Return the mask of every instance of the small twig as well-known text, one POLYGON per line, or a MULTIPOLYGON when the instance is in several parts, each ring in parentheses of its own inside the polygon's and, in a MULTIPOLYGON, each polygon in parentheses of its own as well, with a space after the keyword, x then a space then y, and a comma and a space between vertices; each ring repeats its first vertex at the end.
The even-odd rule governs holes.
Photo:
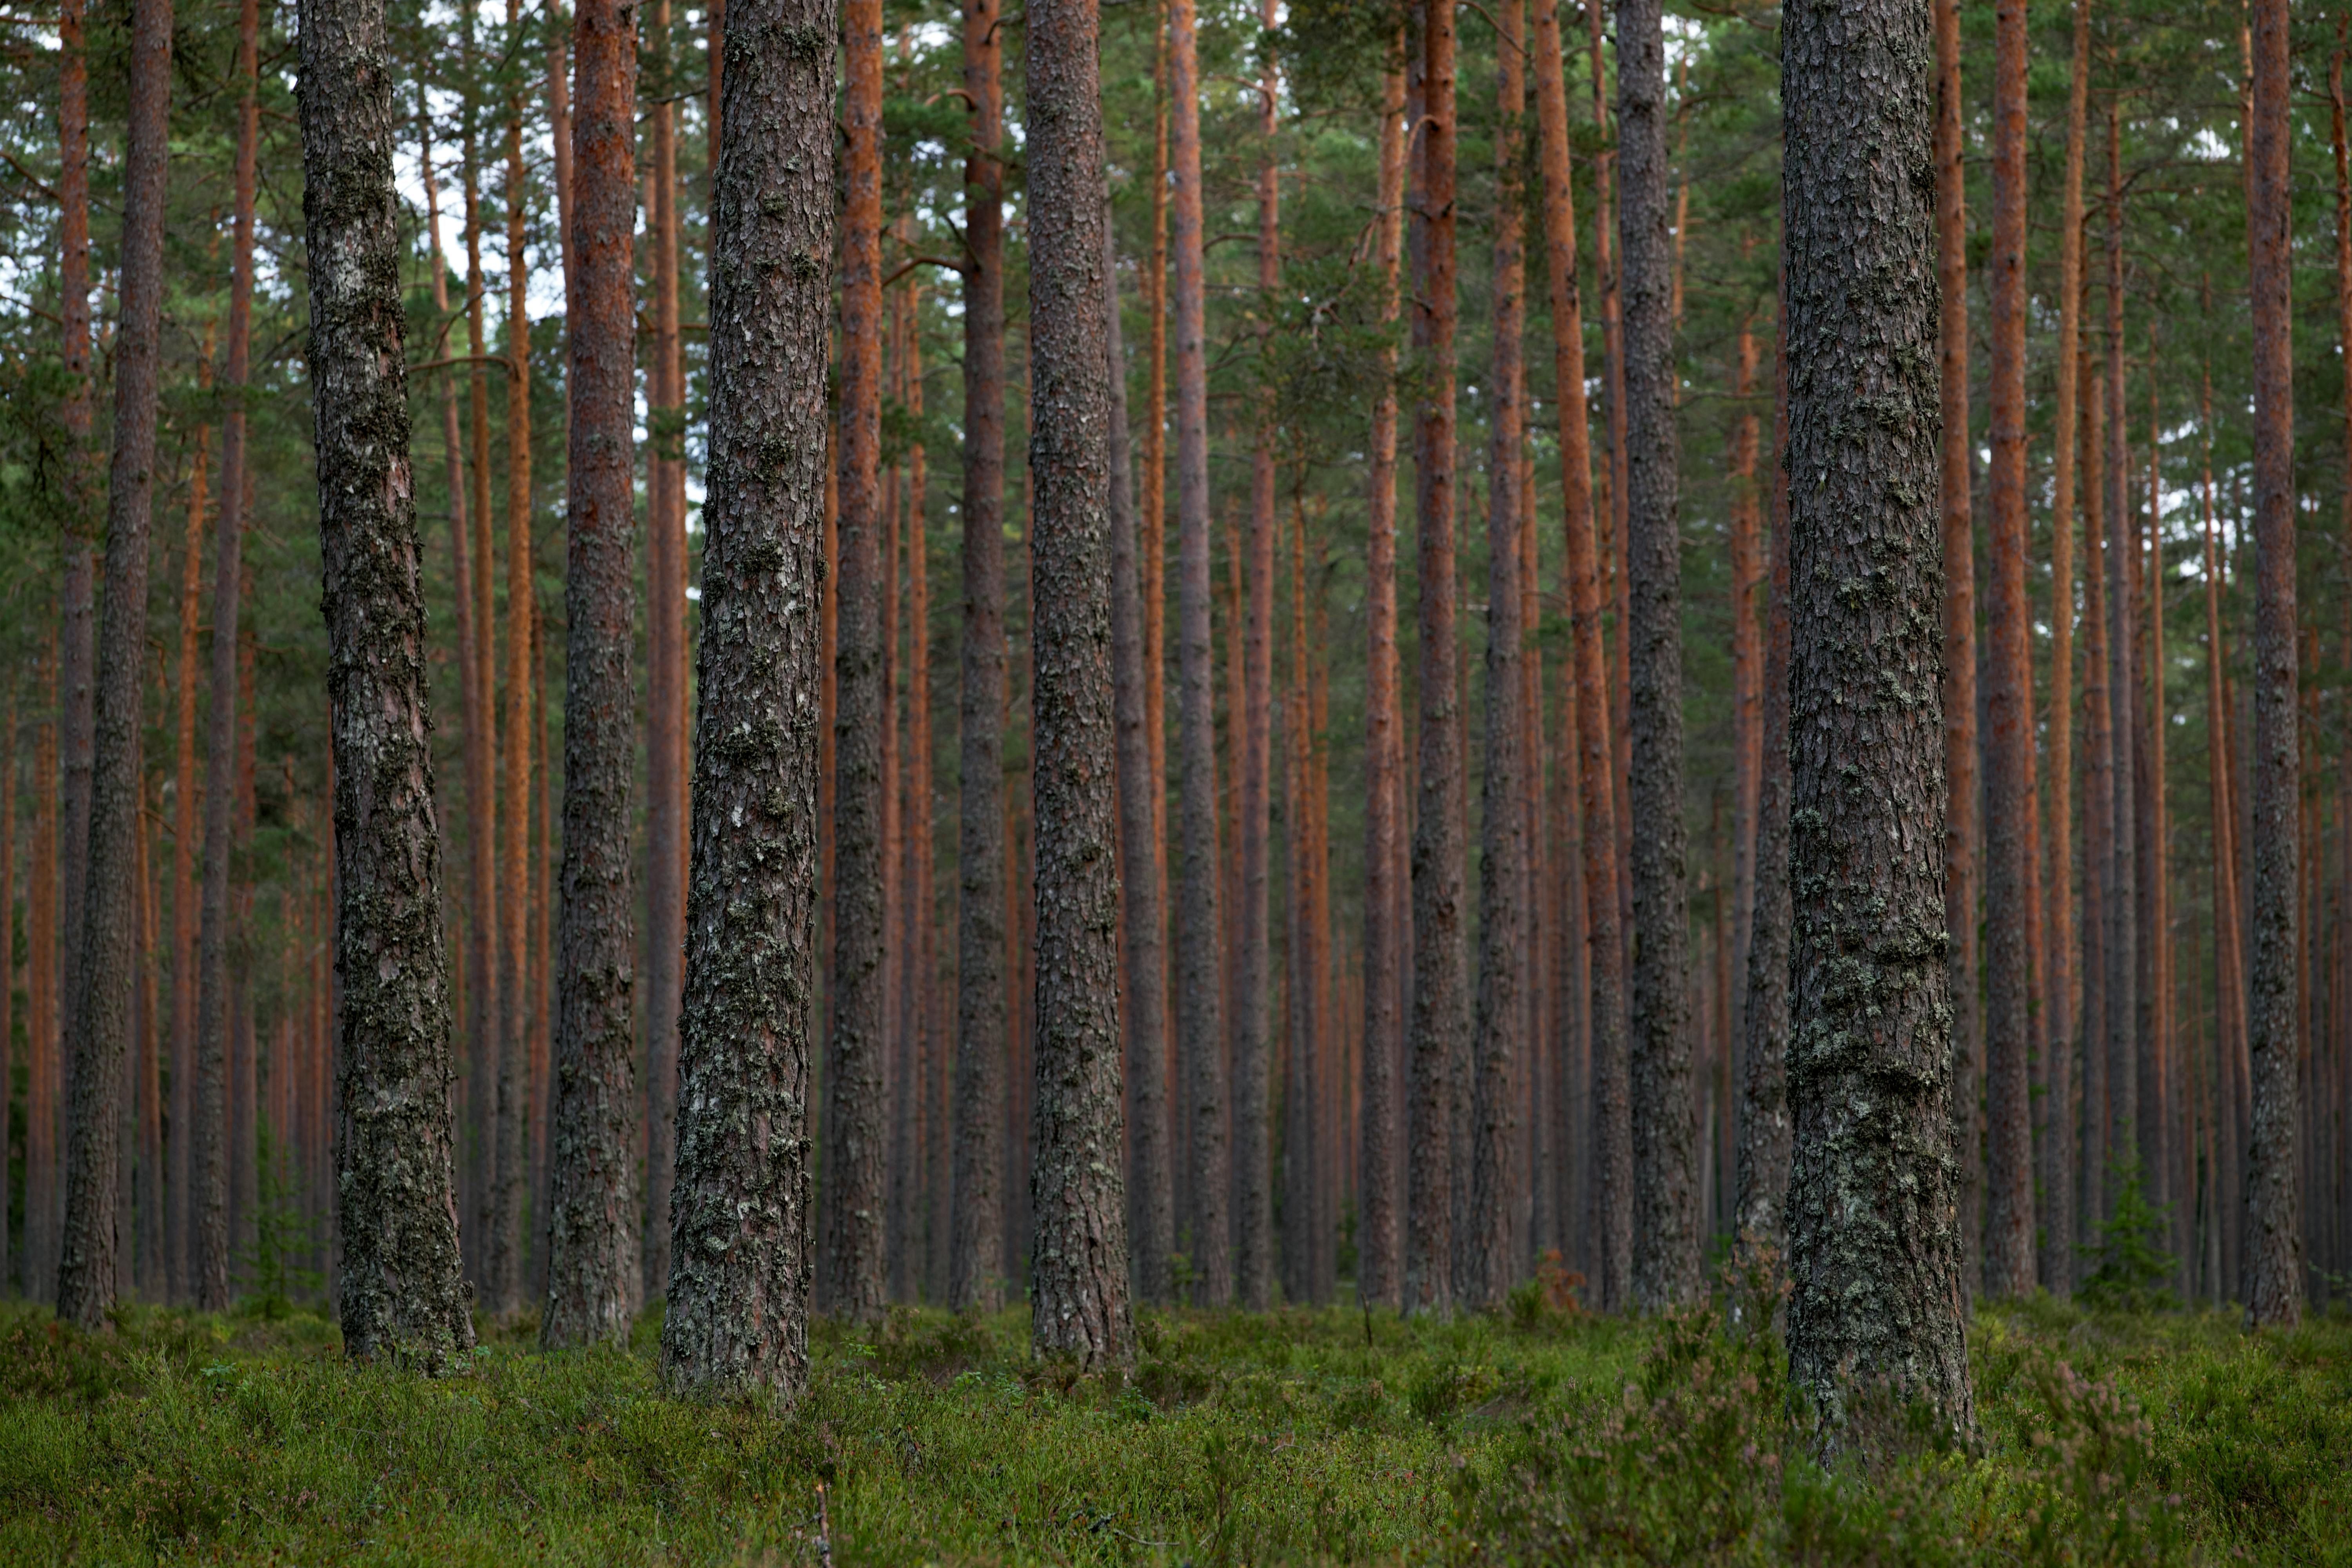
POLYGON ((828 1565, 832 1563, 829 1535, 829 1512, 827 1503, 827 1487, 821 1480, 817 1486, 819 1507, 819 1533, 817 1544, 820 1562, 828 1565))
POLYGON ((886 289, 916 268, 926 265, 937 266, 961 274, 970 271, 969 265, 942 257, 927 254, 915 254, 904 261, 883 279, 881 287, 886 289))

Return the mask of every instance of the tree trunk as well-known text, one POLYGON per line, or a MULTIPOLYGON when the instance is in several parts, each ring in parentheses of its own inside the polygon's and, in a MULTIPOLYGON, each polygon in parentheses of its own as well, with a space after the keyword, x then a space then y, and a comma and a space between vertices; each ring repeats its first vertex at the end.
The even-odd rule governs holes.
MULTIPOLYGON (((68 446, 64 489, 69 508, 60 543, 60 618, 58 740, 61 752, 59 867, 61 900, 59 933, 67 942, 79 942, 86 886, 94 739, 95 534, 91 514, 99 500, 91 486, 94 374, 91 368, 92 321, 89 296, 89 118, 84 0, 59 0, 60 310, 64 327, 61 358, 68 384, 62 416, 68 446)), ((61 1049, 73 1032, 74 984, 69 956, 56 997, 61 1049)), ((63 1207, 51 1214, 41 1266, 43 1293, 52 1289, 63 1207)))
POLYGON ((2288 7, 2280 0, 2260 0, 2252 6, 2252 106, 2248 139, 2251 274, 2255 400, 2256 605, 2249 1007, 2253 1117, 2248 1160, 2245 1286, 2250 1324, 2292 1327, 2302 1315, 2303 1265, 2297 1186, 2296 876, 2299 866, 2295 531, 2291 357, 2291 245, 2288 7))
POLYGON ((1032 1346, 1040 1357, 1070 1358, 1087 1371, 1124 1368, 1135 1359, 1120 1153, 1123 1141, 1115 840, 1109 523, 1105 499, 1112 481, 1110 408, 1108 312, 1112 305, 1095 0, 1030 0, 1026 35, 1030 274, 1032 648, 1037 971, 1031 1250, 1032 1346))
POLYGON ((1967 264, 1961 48, 1958 0, 1934 0, 1937 92, 1935 142, 1942 437, 1939 471, 1943 578, 1942 616, 1946 735, 1943 747, 1948 805, 1945 826, 1945 903, 1955 1067, 1952 1080, 1964 1289, 1969 1288, 1982 1231, 1982 1135, 1979 1108, 1982 1048, 1978 998, 1978 748, 1967 264))
POLYGON ((173 29, 172 0, 138 0, 132 11, 119 319, 111 347, 116 401, 108 491, 103 621, 98 643, 84 886, 76 888, 72 758, 68 752, 68 959, 66 1057, 71 1069, 65 1221, 58 1267, 58 1315, 89 1330, 103 1326, 115 1300, 119 1230, 132 1216, 117 1214, 125 1049, 131 1026, 136 910, 133 882, 142 795, 141 743, 149 542, 154 475, 173 29))
POLYGON ((2070 1294, 2074 1278, 2079 1079, 2077 1055, 2084 1037, 2079 1027, 2073 826, 2075 764, 2074 734, 2074 519, 2083 273, 2083 185, 2086 122, 2090 0, 2075 0, 2060 237, 2059 323, 2052 475, 2049 701, 2047 713, 2048 806, 2042 816, 2048 852, 2044 879, 2046 981, 2042 1008, 2046 1036, 2045 1092, 2041 1111, 2041 1283, 2055 1294, 2070 1294))
MULTIPOLYGON (((520 1305, 526 1242, 522 1222, 530 1180, 527 1143, 528 854, 531 775, 530 753, 535 606, 530 399, 531 353, 525 242, 530 197, 521 144, 521 102, 519 94, 509 101, 505 195, 509 291, 506 323, 509 363, 507 407, 507 650, 499 858, 499 1020, 497 1069, 496 1169, 483 1305, 494 1315, 505 1315, 520 1305)), ((520 0, 508 0, 507 26, 511 46, 521 25, 520 0)))
POLYGON ((1751 1255, 1786 1260, 1789 1242, 1788 1202, 1793 1137, 1787 1087, 1792 900, 1789 877, 1791 779, 1790 711, 1790 610, 1789 489, 1784 460, 1789 442, 1786 307, 1784 296, 1775 366, 1775 452, 1768 615, 1760 716, 1754 907, 1745 975, 1744 1047, 1734 1220, 1735 1242, 1751 1255))
POLYGON ((1622 297, 1626 397, 1625 573, 1628 584, 1629 781, 1634 931, 1630 1062, 1634 1217, 1633 1299, 1654 1310, 1690 1300, 1700 1289, 1692 1070, 1685 987, 1686 933, 1679 567, 1678 452, 1675 426, 1675 383, 1661 11, 1653 0, 1620 0, 1618 34, 1622 297))
POLYGON ((2168 816, 2166 807, 2166 727, 2163 544, 2160 434, 2155 347, 2151 328, 2147 457, 2148 505, 2143 576, 2147 635, 2146 654, 2133 679, 2144 684, 2145 721, 2141 735, 2141 795, 2142 949, 2146 1018, 2140 1039, 2141 1142, 2150 1168, 2150 1201, 2167 1211, 2171 1232, 2169 1251, 2184 1261, 2189 1253, 2179 1230, 2185 1192, 2177 1174, 2179 1146, 2174 1126, 2173 1048, 2168 865, 2168 816))
POLYGON ((843 6, 846 198, 843 212, 840 375, 838 643, 836 670, 834 963, 826 995, 833 1016, 824 1081, 824 1242, 820 1258, 819 1300, 830 1311, 858 1321, 878 1315, 883 1301, 887 1182, 884 1163, 885 854, 883 721, 886 714, 884 603, 890 586, 881 572, 879 482, 882 307, 880 265, 881 19, 879 0, 846 0, 843 6))
POLYGON ((1503 0, 1498 26, 1496 160, 1497 184, 1493 281, 1493 362, 1489 378, 1488 545, 1489 576, 1482 797, 1477 1000, 1472 1098, 1468 1234, 1457 1237, 1456 1298, 1466 1309, 1498 1309, 1517 1271, 1514 1242, 1516 1079, 1527 1053, 1525 993, 1528 922, 1526 903, 1528 845, 1523 800, 1526 755, 1520 489, 1526 413, 1522 352, 1525 271, 1519 184, 1520 124, 1525 106, 1522 0, 1503 0))
POLYGON ((2106 673, 2108 664, 2104 469, 2105 372, 2094 366, 2086 386, 2082 434, 2082 497, 2085 549, 2084 620, 2086 632, 2083 678, 2089 763, 2083 786, 2084 893, 2082 924, 2085 1001, 2083 1012, 2084 1089, 2078 1229, 2086 1243, 2107 1213, 2110 1164, 2108 1011, 2110 974, 2106 954, 2110 935, 2106 912, 2114 899, 2112 854, 2114 751, 2106 673))
MULTIPOLYGON (((197 1167, 192 1154, 195 1113, 197 907, 194 871, 198 814, 196 770, 196 667, 199 659, 203 542, 210 429, 199 425, 191 454, 191 490, 181 590, 173 813, 171 1057, 172 1101, 168 1200, 170 1205, 168 1300, 177 1304, 193 1300, 195 1229, 199 1211, 191 1192, 197 1167)), ((199 373, 200 385, 210 386, 210 332, 199 373)), ((13 885, 0 876, 0 902, 13 898, 13 885)), ((12 730, 6 743, 12 770, 15 741, 12 730)), ((13 771, 5 788, 14 789, 13 771)))
MULTIPOLYGON (((663 1327, 663 1379, 676 1390, 790 1405, 806 1384, 812 1163, 808 1143, 809 1040, 815 975, 818 647, 826 446, 830 279, 824 259, 833 254, 835 55, 829 47, 775 51, 753 42, 782 37, 830 40, 836 24, 831 0, 735 0, 727 21, 724 127, 712 214, 710 430, 686 963, 668 1306, 663 1327)), ((878 1297, 878 1257, 868 1249, 856 1279, 878 1297)), ((872 811, 871 751, 861 794, 845 792, 872 811)))
POLYGON ((2025 395, 2027 21, 2024 0, 1999 0, 1994 80, 1992 248, 1989 264, 1991 352, 1990 405, 1990 598, 1987 632, 1991 644, 1986 752, 1987 1007, 1985 1012, 1987 1170, 1982 1290, 1995 1300, 2031 1295, 2034 1278, 2034 1219, 2029 1084, 2030 981, 2024 914, 2030 886, 2025 827, 2032 792, 2032 697, 2025 563, 2027 546, 2025 395))
POLYGON ((964 409, 962 530, 963 617, 960 731, 958 994, 953 1223, 948 1302, 958 1311, 992 1312, 1002 1305, 1005 1153, 1003 1061, 1007 1034, 1003 741, 1007 689, 1003 598, 1004 385, 1001 47, 997 0, 967 0, 963 15, 963 80, 972 116, 971 144, 966 157, 966 269, 962 275, 964 409))
POLYGON ((1169 0, 1173 284, 1171 317, 1176 341, 1179 592, 1179 882, 1175 952, 1177 1016, 1187 1100, 1189 1211, 1179 1229, 1196 1282, 1196 1304, 1215 1308, 1230 1302, 1234 1284, 1228 1237, 1228 1159, 1223 1008, 1212 600, 1199 70, 1193 0, 1169 0))
MULTIPOLYGON (((1274 1278, 1271 1097, 1271 926, 1269 918, 1273 603, 1276 534, 1276 411, 1269 389, 1261 393, 1255 414, 1251 501, 1244 574, 1243 692, 1236 796, 1240 900, 1234 916, 1233 1143, 1236 1293, 1244 1310, 1264 1310, 1272 1304, 1274 1278)), ((1271 335, 1280 284, 1277 68, 1268 50, 1258 86, 1260 153, 1257 213, 1257 331, 1271 335)), ((1263 0, 1262 23, 1270 33, 1278 21, 1275 0, 1263 0)))
POLYGON ((2136 685, 2131 571, 2135 544, 2127 456, 2123 343, 2123 258, 2118 110, 2112 101, 2108 110, 2108 181, 2105 213, 2107 320, 2105 476, 2105 675, 2111 756, 2107 882, 2104 905, 2108 1119, 2106 1156, 2109 1182, 2105 1216, 2111 1218, 2119 1186, 2130 1176, 2148 1177, 2138 1139, 2138 1041, 2141 1028, 2139 972, 2136 685))
MULTIPOLYGON (((12 686, 0 723, 0 1085, 5 1085, 7 1096, 13 1101, 16 1065, 14 1049, 16 968, 15 956, 16 922, 16 809, 20 735, 16 694, 12 686)), ((8 1205, 0 1202, 0 1290, 9 1287, 10 1230, 8 1205)), ((184 1130, 188 1124, 184 1118, 178 1125, 184 1130)), ((184 1190, 175 1184, 174 1192, 184 1190)))
POLYGON ((495 1163, 497 1039, 500 1017, 498 822, 499 758, 495 723, 494 555, 490 510, 490 449, 486 311, 489 284, 480 258, 482 229, 478 136, 478 60, 474 45, 474 7, 462 8, 461 33, 464 74, 462 167, 469 281, 467 308, 471 374, 469 387, 476 659, 472 674, 484 741, 467 790, 473 912, 467 1075, 473 1233, 467 1265, 478 1288, 488 1278, 495 1163))
POLYGON ((1419 525, 1419 796, 1412 864, 1413 967, 1403 1305, 1408 1311, 1449 1311, 1452 1305, 1453 1109, 1466 1031, 1463 917, 1465 786, 1461 745, 1455 578, 1455 220, 1454 20, 1451 6, 1423 2, 1421 14, 1422 79, 1412 234, 1413 269, 1411 340, 1424 374, 1414 417, 1416 504, 1419 525))
POLYGON ((575 187, 567 307, 569 423, 563 791, 554 1082, 543 1346, 625 1342, 641 1283, 634 1181, 635 1116, 633 991, 635 961, 630 868, 634 732, 629 555, 635 512, 633 449, 635 344, 634 284, 635 33, 623 0, 580 0, 575 15, 577 117, 572 127, 575 187))
POLYGON ((2242 1205, 2242 1121, 2234 1100, 2235 1067, 2244 1047, 2247 1025, 2242 910, 2237 870, 2237 813, 2223 672, 2224 654, 2220 610, 2221 575, 2213 509, 2211 468, 2212 420, 2210 370, 2203 378, 2201 422, 2205 450, 2203 480, 2205 613, 2207 646, 2207 710, 2217 1005, 2215 1012, 2217 1164, 2213 1176, 2220 1245, 2218 1294, 2240 1289, 2239 1219, 2242 1205))
MULTIPOLYGON (((1398 1141, 1402 1135, 1399 1072, 1404 1043, 1402 989, 1408 930, 1401 917, 1407 871, 1403 855, 1402 721, 1397 633, 1396 534, 1397 355, 1384 345, 1371 414, 1367 497, 1364 920, 1362 1087, 1357 1240, 1359 1300, 1392 1309, 1401 1302, 1398 1141)), ((1406 148, 1404 33, 1399 29, 1383 84, 1376 241, 1381 325, 1391 332, 1399 313, 1406 148)))
POLYGON ((1157 851, 1160 799, 1157 793, 1149 733, 1143 592, 1139 525, 1129 468, 1124 342, 1116 287, 1115 241, 1107 217, 1104 227, 1108 378, 1111 628, 1119 825, 1118 845, 1123 929, 1128 1216, 1136 1296, 1160 1303, 1170 1300, 1169 1257, 1173 1246, 1165 1097, 1165 955, 1162 943, 1160 869, 1157 851))
MULTIPOLYGON (((447 1371, 473 1347, 467 1293, 461 1277, 452 1169, 450 1018, 429 737, 421 553, 414 510, 398 261, 403 224, 392 179, 394 126, 383 12, 376 0, 304 0, 299 30, 313 395, 333 734, 340 1052, 339 1206, 341 1321, 349 1354, 447 1371)), ((234 620, 216 620, 215 646, 234 620)))
POLYGON ((1788 16, 1783 47, 1790 426, 1791 885, 1808 891, 1795 905, 1789 1084, 1796 1142, 1789 1208, 1794 1289, 1787 1321, 1792 1381, 1812 1402, 1825 1448, 1846 1446, 1847 1395, 1882 1379, 1895 1396, 1923 1400, 1950 1429, 1974 1427, 1955 1206, 1942 851, 1933 830, 1944 816, 1939 627, 1915 608, 1940 602, 1937 465, 1935 213, 1918 170, 1930 157, 1929 8, 1916 0, 1883 0, 1858 11, 1801 5, 1788 16), (1858 139, 1850 127, 1866 121, 1884 134, 1858 139))
POLYGON ((44 660, 48 716, 38 725, 32 779, 36 820, 27 891, 27 936, 28 1047, 25 1144, 25 1233, 21 1260, 20 1285, 27 1298, 53 1303, 58 1216, 57 1148, 58 1092, 58 960, 60 955, 57 924, 59 773, 58 710, 61 679, 58 638, 53 632, 44 660))
MULTIPOLYGON (((1753 409, 1759 353, 1752 313, 1743 313, 1738 330, 1732 390, 1738 411, 1732 436, 1730 518, 1733 678, 1733 751, 1734 785, 1730 1042, 1735 1057, 1745 1051, 1746 985, 1755 900, 1755 858, 1761 747, 1759 736, 1765 636, 1757 602, 1767 575, 1759 540, 1760 496, 1757 487, 1760 422, 1753 409)), ((1742 237, 1743 258, 1752 251, 1753 235, 1742 237)))
MULTIPOLYGON (((682 442, 685 396, 678 323, 678 219, 676 108, 667 100, 650 106, 654 163, 648 229, 653 249, 654 356, 648 373, 647 572, 646 1055, 647 1087, 646 1285, 648 1295, 664 1289, 669 1268, 670 1205, 675 1173, 678 1020, 684 949, 688 704, 685 620, 688 574, 682 442)), ((659 65, 669 59, 669 5, 660 0, 652 30, 659 65)))

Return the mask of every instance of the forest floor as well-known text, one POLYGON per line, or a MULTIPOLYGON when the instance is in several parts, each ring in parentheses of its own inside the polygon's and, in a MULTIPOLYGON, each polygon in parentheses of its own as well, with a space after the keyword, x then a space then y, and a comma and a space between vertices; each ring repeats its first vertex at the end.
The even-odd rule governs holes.
POLYGON ((1890 1460, 1821 1469, 1789 1421, 1777 1336, 1737 1332, 1754 1304, 1642 1321, 1559 1312, 1530 1289, 1502 1317, 1413 1323, 1339 1308, 1256 1315, 1146 1312, 1139 1372, 1121 1386, 1031 1362, 1021 1312, 973 1322, 902 1310, 868 1334, 819 1325, 811 1391, 789 1417, 664 1398, 650 1319, 626 1352, 540 1354, 526 1322, 487 1339, 469 1375, 436 1381, 343 1363, 331 1323, 298 1309, 214 1318, 130 1307, 107 1336, 69 1333, 38 1308, 0 1306, 0 1563, 132 1562, 734 1563, 1453 1562, 2352 1563, 2352 1321, 2252 1337, 2224 1314, 2098 1313, 2047 1300, 1976 1314, 1970 1342, 1980 1432, 1969 1447, 1940 1446, 1882 1411, 1890 1460))

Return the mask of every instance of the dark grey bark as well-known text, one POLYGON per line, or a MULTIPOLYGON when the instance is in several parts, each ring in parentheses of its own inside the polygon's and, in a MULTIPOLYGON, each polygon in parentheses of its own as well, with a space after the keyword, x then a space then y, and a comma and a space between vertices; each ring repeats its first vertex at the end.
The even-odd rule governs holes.
POLYGON ((1793 1142, 1787 1091, 1791 903, 1789 841, 1790 784, 1790 627, 1788 481, 1782 460, 1789 446, 1785 308, 1777 371, 1772 525, 1769 545, 1769 590, 1761 698, 1754 904, 1745 977, 1744 1064, 1737 1152, 1736 1242, 1750 1253, 1768 1248, 1785 1261, 1788 1246, 1787 1202, 1793 1142))
POLYGON ((2249 144, 2249 214, 2255 401, 2256 613, 2253 683, 2254 725, 2250 850, 2249 1045, 2252 1107, 2243 1250, 2248 1321, 2258 1327, 2293 1327, 2302 1310, 2303 1270, 2296 1143, 2299 1115, 2297 1001, 2300 760, 2297 705, 2295 496, 2293 471, 2289 7, 2285 0, 2257 0, 2252 7, 2253 79, 2249 144))
POLYGON ((633 606, 635 321, 634 295, 635 30, 632 0, 579 0, 572 23, 576 79, 567 327, 570 404, 562 828, 558 913, 545 1300, 541 1342, 549 1347, 625 1340, 640 1282, 635 1182, 636 1095, 633 1031, 635 948, 631 867, 635 711, 629 658, 633 606))
POLYGON ((886 855, 883 748, 887 656, 879 473, 883 316, 880 264, 881 11, 879 0, 845 0, 841 9, 844 66, 845 182, 840 300, 841 333, 835 665, 833 955, 827 994, 829 1030, 823 1083, 823 1222, 818 1301, 828 1311, 860 1321, 878 1316, 884 1302, 888 1179, 885 1161, 886 855))
POLYGON ((1028 0, 1026 160, 1030 223, 1031 521, 1036 1015, 1031 1204, 1032 1344, 1038 1355, 1073 1358, 1086 1369, 1129 1365, 1134 1358, 1125 1215, 1119 1005, 1108 493, 1112 481, 1108 310, 1110 306, 1097 0, 1028 0))
POLYGON ((1173 1236, 1167 1143, 1163 910, 1157 849, 1159 803, 1154 786, 1147 715, 1146 655, 1139 529, 1131 476, 1122 325, 1118 300, 1115 237, 1107 216, 1103 226, 1108 376, 1111 638, 1119 819, 1119 870, 1122 892, 1128 1225, 1135 1294, 1147 1301, 1165 1301, 1171 1293, 1168 1268, 1173 1236))
POLYGON ((1467 1223, 1457 1241, 1456 1296, 1465 1307, 1496 1310, 1517 1277, 1518 1083, 1528 1054, 1528 985, 1530 979, 1529 814, 1525 808, 1528 756, 1523 610, 1522 461, 1527 416, 1523 353, 1525 260, 1518 171, 1520 122, 1524 106, 1520 20, 1525 0, 1502 0, 1498 71, 1497 199, 1493 279, 1493 357, 1489 393, 1488 527, 1489 581, 1486 677, 1477 991, 1471 1092, 1470 1185, 1467 1223))
POLYGON ((788 1405, 806 1384, 812 1163, 808 1134, 809 1052, 816 952, 816 816, 830 271, 834 245, 834 0, 735 0, 725 16, 721 157, 714 184, 709 460, 704 547, 671 1278, 661 1342, 664 1381, 677 1391, 788 1405))
POLYGON ((1925 1403, 1952 1429, 1972 1427, 1957 1217, 1942 857, 1941 546, 1937 483, 1940 431, 1928 6, 1920 0, 1807 0, 1786 12, 1783 36, 1784 211, 1789 399, 1792 960, 1789 1088, 1796 1142, 1788 1211, 1793 1289, 1787 1322, 1792 1381, 1837 1447, 1850 1395, 1873 1384, 1925 1403))
POLYGON ((404 216, 394 185, 394 67, 381 0, 303 0, 299 36, 310 341, 335 790, 339 1066, 337 1109, 341 1318, 346 1350, 357 1360, 387 1357, 433 1372, 454 1369, 474 1343, 467 1288, 461 1277, 454 1189, 451 1025, 429 735, 425 614, 410 459, 401 267, 404 216))
POLYGON ((1178 900, 1175 948, 1176 1001, 1188 1130, 1185 1235, 1200 1306, 1223 1306, 1232 1296, 1232 1258, 1228 1234, 1225 1053, 1213 650, 1202 219, 1198 70, 1192 0, 1169 0, 1172 289, 1171 315, 1176 341, 1178 487, 1178 900))
POLYGON ((962 274, 964 409, 962 529, 963 605, 960 741, 958 994, 950 1305, 956 1310, 993 1311, 1003 1304, 1003 1205, 1006 1149, 1004 1060, 1007 1026, 1005 854, 1002 752, 1007 695, 1006 645, 1003 623, 1004 358, 1001 50, 998 0, 968 0, 964 9, 964 83, 972 116, 972 144, 966 160, 966 267, 962 274))
POLYGON ((70 1071, 65 1215, 56 1302, 59 1318, 93 1330, 104 1325, 115 1299, 128 1215, 119 1214, 126 1057, 136 971, 137 861, 149 541, 154 478, 173 30, 172 0, 137 0, 132 8, 119 316, 113 344, 115 405, 109 480, 104 604, 97 649, 92 740, 87 780, 87 845, 72 837, 71 751, 68 757, 66 1060, 70 1071), (86 847, 83 884, 76 887, 76 858, 86 847))
POLYGON ((1419 589, 1418 800, 1412 858, 1413 974, 1411 1012, 1404 1309, 1444 1312, 1453 1305, 1454 1121, 1467 1032, 1464 918, 1465 795, 1461 735, 1455 558, 1455 26, 1452 5, 1425 0, 1421 16, 1421 105, 1411 245, 1414 275, 1411 310, 1412 342, 1424 374, 1414 418, 1419 589))
POLYGON ((1618 12, 1620 221, 1626 422, 1625 566, 1630 599, 1626 630, 1630 738, 1628 773, 1633 917, 1632 1012, 1629 1049, 1633 1159, 1633 1300, 1654 1310, 1692 1300, 1700 1289, 1695 1110, 1688 1024, 1678 521, 1678 448, 1675 423, 1675 389, 1662 14, 1658 0, 1619 0, 1618 12))

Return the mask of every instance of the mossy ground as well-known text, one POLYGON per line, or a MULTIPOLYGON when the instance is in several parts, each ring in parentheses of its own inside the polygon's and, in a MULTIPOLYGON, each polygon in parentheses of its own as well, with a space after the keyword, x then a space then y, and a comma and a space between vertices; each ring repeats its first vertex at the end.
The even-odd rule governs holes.
POLYGON ((468 1375, 437 1381, 344 1363, 331 1325, 314 1316, 203 1318, 133 1307, 107 1336, 74 1335, 37 1309, 0 1307, 0 1561, 378 1563, 830 1563, 1471 1561, 1768 1562, 2352 1562, 2352 1325, 2340 1319, 2256 1338, 2222 1315, 2098 1314, 2048 1301, 1977 1315, 1971 1338, 1981 1435, 1967 1450, 1913 1441, 1874 1468, 1819 1469, 1790 1423, 1773 1342, 1727 1332, 1716 1311, 1651 1322, 1559 1315, 1529 1296, 1504 1318, 1410 1324, 1341 1309, 1258 1315, 1146 1314, 1139 1372, 1122 1387, 1031 1363, 1019 1313, 977 1322, 902 1312, 872 1334, 818 1329, 813 1389, 790 1416, 675 1402, 660 1394, 650 1321, 625 1352, 541 1355, 524 1325, 488 1338, 468 1375))

